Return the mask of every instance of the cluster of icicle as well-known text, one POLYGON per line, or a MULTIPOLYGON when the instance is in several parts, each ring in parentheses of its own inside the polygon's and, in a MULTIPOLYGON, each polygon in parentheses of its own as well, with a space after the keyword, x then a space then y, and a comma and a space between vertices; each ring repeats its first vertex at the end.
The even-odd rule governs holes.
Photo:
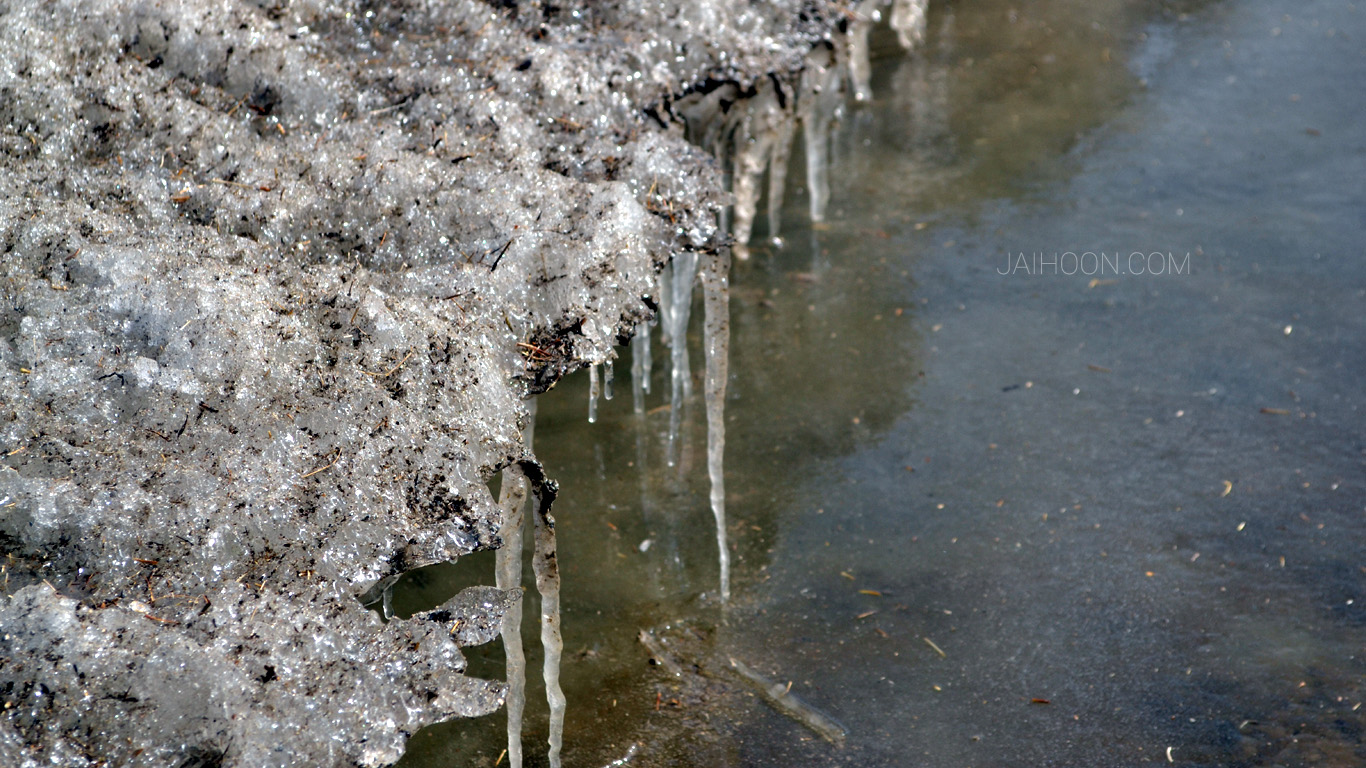
POLYGON ((856 102, 871 99, 871 67, 868 37, 873 26, 882 18, 882 10, 890 5, 890 24, 903 48, 909 51, 924 40, 928 0, 863 0, 852 7, 844 34, 832 41, 833 47, 813 49, 795 86, 774 78, 756 82, 756 94, 744 102, 744 107, 725 115, 707 114, 708 106, 700 102, 703 112, 689 117, 706 125, 698 143, 712 151, 729 175, 733 198, 733 232, 736 257, 746 259, 760 193, 760 183, 766 171, 768 176, 768 225, 774 244, 782 244, 778 236, 788 161, 798 126, 803 131, 811 221, 824 221, 829 194, 828 171, 832 130, 842 114, 845 83, 856 102))
MULTIPOLYGON (((746 260, 763 177, 768 173, 768 226, 775 245, 782 243, 778 237, 788 161, 799 126, 804 138, 811 221, 824 221, 829 194, 828 167, 833 129, 840 119, 846 88, 856 101, 869 100, 871 71, 868 34, 890 5, 890 25, 907 51, 924 39, 927 0, 864 0, 853 5, 845 32, 829 46, 813 49, 795 85, 774 77, 757 81, 753 95, 717 90, 679 106, 693 142, 713 153, 725 173, 734 199, 730 228, 735 256, 746 260)), ((723 461, 725 444, 724 407, 728 374, 729 330, 729 279, 731 248, 706 252, 680 251, 660 276, 659 313, 662 340, 670 351, 670 418, 666 456, 670 467, 676 463, 684 401, 693 396, 687 337, 694 285, 700 282, 704 297, 705 400, 707 424, 707 463, 719 556, 720 597, 726 603, 730 595, 723 461)), ((554 518, 548 513, 557 488, 534 460, 524 460, 505 469, 500 501, 505 517, 504 547, 498 551, 497 586, 502 589, 520 588, 522 539, 527 495, 535 495, 533 571, 541 601, 541 638, 545 651, 543 669, 550 709, 549 764, 559 768, 565 703, 558 679, 562 647, 559 610, 559 577, 555 553, 554 518)), ((502 634, 507 658, 508 757, 510 768, 522 767, 521 731, 525 697, 526 664, 521 639, 521 604, 504 614, 502 634)), ((633 409, 643 415, 652 372, 651 322, 638 325, 631 343, 633 409)), ((614 370, 609 360, 600 376, 598 366, 590 366, 589 422, 596 422, 598 397, 613 398, 614 370)), ((529 424, 524 438, 529 452, 533 427, 529 424)), ((728 228, 723 214, 722 233, 728 228)))
MULTIPOLYGON (((545 476, 542 466, 533 459, 526 459, 506 467, 503 473, 499 503, 504 516, 503 532, 504 546, 497 551, 496 584, 499 589, 509 590, 521 588, 523 539, 528 495, 535 497, 535 505, 530 516, 534 539, 533 570, 541 608, 541 640, 544 652, 543 672, 550 712, 549 761, 552 768, 561 768, 560 754, 566 701, 558 681, 563 645, 560 627, 560 580, 557 561, 554 517, 549 513, 559 487, 545 476)), ((510 765, 519 768, 522 764, 521 733, 525 702, 526 664, 520 632, 522 610, 520 601, 509 608, 503 619, 502 634, 506 658, 507 681, 508 755, 510 765)), ((529 452, 534 428, 535 400, 529 406, 529 419, 524 438, 529 452)))

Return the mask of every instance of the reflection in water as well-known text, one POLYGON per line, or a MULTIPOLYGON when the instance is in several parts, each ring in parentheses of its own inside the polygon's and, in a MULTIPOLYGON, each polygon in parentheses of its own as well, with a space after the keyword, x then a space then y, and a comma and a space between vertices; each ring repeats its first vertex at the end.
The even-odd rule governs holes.
MULTIPOLYGON (((706 383, 674 405, 671 373, 643 365, 646 341, 633 342, 633 403, 603 403, 591 428, 582 418, 587 376, 574 377, 541 401, 539 454, 564 485, 558 515, 565 584, 566 765, 990 765, 1174 763, 1220 765, 1362 764, 1362 587, 1361 397, 1361 265, 1342 259, 1366 233, 1345 192, 1365 170, 1350 130, 1361 106, 1308 75, 1331 54, 1355 81, 1366 77, 1343 32, 1354 19, 1346 9, 1291 19, 1262 0, 1169 12, 1119 0, 1088 5, 979 3, 932 7, 922 55, 877 63, 868 105, 852 107, 827 144, 832 172, 825 221, 810 225, 811 175, 798 152, 789 178, 809 180, 784 203, 785 247, 759 246, 770 234, 761 223, 750 258, 731 272, 725 492, 732 600, 720 607, 711 498, 694 446, 705 444, 706 383), (998 278, 1001 252, 1097 243, 1197 250, 1196 273, 1178 279, 998 278), (838 748, 761 697, 776 686, 849 728, 838 748), (771 684, 757 691, 730 659, 771 684)), ((405 765, 493 765, 504 747, 501 716, 431 728, 416 737, 405 765)), ((469 650, 472 673, 500 674, 500 649, 469 650)), ((706 322, 693 319, 693 335, 661 327, 700 355, 706 322)), ((871 51, 896 51, 892 32, 874 30, 871 51)), ((548 733, 547 714, 528 711, 527 733, 548 733)))

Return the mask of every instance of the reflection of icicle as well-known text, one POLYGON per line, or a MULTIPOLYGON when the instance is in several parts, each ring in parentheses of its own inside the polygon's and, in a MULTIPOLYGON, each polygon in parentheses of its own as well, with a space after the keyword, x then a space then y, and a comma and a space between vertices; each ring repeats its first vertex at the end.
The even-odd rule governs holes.
POLYGON ((614 362, 610 360, 604 362, 603 379, 603 400, 612 400, 614 396, 614 362))
POLYGON ((672 296, 670 302, 669 326, 667 330, 671 352, 671 408, 668 441, 668 465, 673 466, 676 461, 675 452, 681 426, 682 401, 691 396, 691 376, 687 342, 687 329, 689 321, 692 290, 697 264, 697 253, 689 251, 680 251, 674 255, 671 282, 672 296))
POLYGON ((651 373, 650 329, 648 323, 642 322, 636 326, 631 344, 632 352, 632 383, 633 405, 635 413, 639 414, 644 412, 644 395, 649 392, 649 380, 651 373))
POLYGON ((597 419, 597 404, 599 396, 599 378, 597 365, 589 365, 589 372, 590 381, 589 394, 588 423, 595 423, 597 419))
POLYGON ((926 25, 926 17, 928 0, 893 0, 890 21, 891 28, 897 33, 899 42, 903 49, 910 50, 924 40, 926 25))
POLYGON ((705 396, 708 432, 707 463, 711 486, 710 501, 716 524, 716 533, 719 551, 720 591, 722 600, 727 601, 730 595, 729 556, 727 545, 723 459, 725 444, 724 409, 728 375, 729 321, 728 278, 730 263, 729 253, 723 249, 708 260, 702 272, 705 316, 705 339, 704 344, 706 364, 705 396))

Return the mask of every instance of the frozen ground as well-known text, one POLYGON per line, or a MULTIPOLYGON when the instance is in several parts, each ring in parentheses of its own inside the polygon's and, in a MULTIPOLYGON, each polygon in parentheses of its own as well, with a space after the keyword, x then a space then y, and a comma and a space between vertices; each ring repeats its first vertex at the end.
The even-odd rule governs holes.
POLYGON ((850 9, 824 2, 421 3, 0 2, 0 525, 4 598, 0 603, 0 763, 7 765, 382 765, 397 759, 409 734, 436 720, 487 713, 503 704, 504 684, 462 676, 461 646, 489 641, 518 594, 489 588, 465 592, 437 610, 385 623, 356 597, 406 570, 500 546, 502 515, 486 483, 512 462, 540 474, 523 440, 526 398, 578 367, 606 361, 657 308, 657 275, 676 253, 711 254, 724 244, 722 167, 694 145, 734 102, 758 93, 788 112, 813 54, 823 66, 867 24, 850 9))

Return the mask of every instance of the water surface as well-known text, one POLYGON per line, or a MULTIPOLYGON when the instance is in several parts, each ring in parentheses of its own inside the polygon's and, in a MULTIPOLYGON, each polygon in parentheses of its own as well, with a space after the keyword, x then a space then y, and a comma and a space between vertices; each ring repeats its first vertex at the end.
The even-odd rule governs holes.
MULTIPOLYGON (((871 104, 851 108, 837 137, 829 222, 807 224, 803 189, 788 195, 782 248, 762 248, 735 269, 727 473, 734 599, 721 608, 705 470, 705 427, 700 397, 688 405, 680 463, 665 465, 667 372, 656 369, 646 417, 632 414, 624 348, 616 397, 587 424, 586 377, 574 377, 540 400, 536 450, 563 490, 557 508, 565 610, 566 765, 715 766, 1357 765, 1365 763, 1366 509, 1363 377, 1366 373, 1366 182, 1366 18, 1350 3, 1204 3, 936 4, 925 50, 903 59, 882 39, 871 104), (727 665, 734 657, 848 728, 838 747, 771 707, 727 665), (672 678, 636 639, 643 628, 664 641, 685 674, 672 678)), ((502 715, 430 728, 415 738, 405 765, 494 765, 503 746, 502 715)), ((434 595, 461 583, 492 583, 492 561, 477 556, 429 574, 434 595)), ((546 714, 529 691, 528 765, 541 759, 546 714)), ((502 676, 497 645, 469 651, 474 674, 502 676)))

